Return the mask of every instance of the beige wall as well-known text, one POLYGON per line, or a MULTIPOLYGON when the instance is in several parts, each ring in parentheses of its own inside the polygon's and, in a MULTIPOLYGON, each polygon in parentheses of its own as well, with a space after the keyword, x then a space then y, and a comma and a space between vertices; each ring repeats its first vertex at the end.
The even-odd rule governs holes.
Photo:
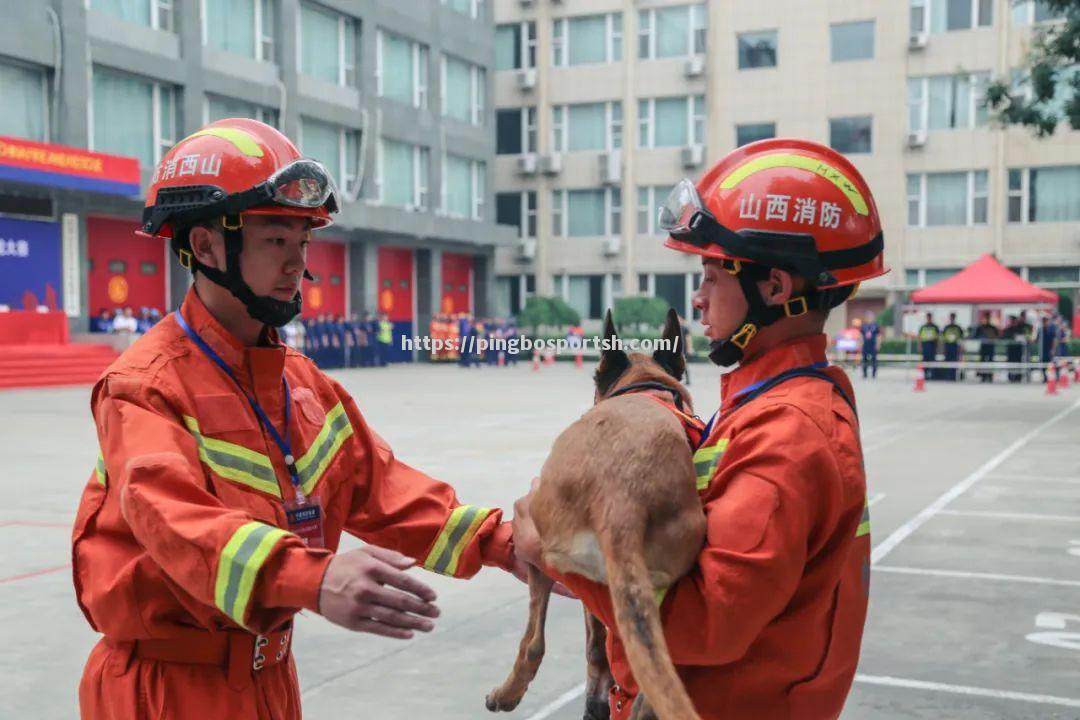
POLYGON ((685 59, 637 60, 638 10, 687 3, 683 0, 536 0, 524 6, 520 0, 495 0, 496 23, 536 20, 538 36, 536 90, 525 93, 518 89, 513 71, 495 73, 496 103, 500 108, 537 105, 539 152, 549 153, 550 104, 621 99, 623 103, 623 245, 618 257, 604 257, 601 238, 551 238, 550 189, 598 187, 598 153, 566 153, 560 176, 518 177, 514 158, 502 157, 496 163, 496 190, 538 190, 538 250, 534 261, 521 262, 508 249, 497 253, 498 274, 536 273, 538 293, 551 293, 550 276, 557 273, 622 273, 626 293, 636 293, 638 273, 688 272, 697 268, 694 259, 663 249, 661 237, 639 235, 635 224, 638 185, 670 185, 684 176, 698 177, 705 167, 683 169, 677 149, 637 149, 637 98, 705 93, 707 106, 706 164, 714 162, 735 147, 735 124, 775 121, 779 136, 797 136, 828 143, 829 118, 857 115, 873 116, 873 153, 849 156, 873 188, 883 220, 891 274, 867 284, 862 293, 877 298, 904 287, 905 269, 961 267, 986 252, 996 252, 1006 265, 1080 265, 1080 223, 1009 224, 1005 222, 1007 168, 1047 165, 1080 165, 1080 133, 1061 129, 1052 139, 1036 140, 1026 131, 990 129, 931 131, 924 148, 907 148, 907 79, 914 76, 988 71, 999 77, 1021 64, 1030 42, 1031 28, 1011 24, 1009 0, 997 0, 993 27, 932 34, 925 49, 909 51, 909 8, 905 0, 707 0, 708 48, 705 77, 685 78, 685 59), (989 170, 989 223, 975 226, 907 228, 906 174, 958 170, 989 170), (616 11, 624 14, 623 60, 619 63, 583 67, 551 68, 551 18, 616 11), (833 22, 875 20, 875 52, 873 60, 836 63, 830 62, 830 26, 833 22), (737 70, 737 32, 778 30, 778 68, 737 70))

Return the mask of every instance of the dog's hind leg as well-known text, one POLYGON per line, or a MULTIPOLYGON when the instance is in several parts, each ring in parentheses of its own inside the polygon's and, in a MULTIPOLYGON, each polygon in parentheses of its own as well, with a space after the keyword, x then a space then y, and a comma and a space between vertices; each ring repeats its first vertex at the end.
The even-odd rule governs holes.
POLYGON ((532 680, 535 676, 543 658, 545 650, 545 642, 544 635, 547 612, 553 581, 533 566, 529 566, 529 586, 530 596, 528 625, 524 636, 521 641, 516 659, 511 673, 500 687, 491 692, 486 698, 486 708, 493 712, 514 710, 520 702, 532 680))
POLYGON ((585 697, 585 709, 583 720, 608 720, 610 716, 609 699, 609 690, 614 685, 606 652, 607 628, 585 608, 587 677, 585 697))

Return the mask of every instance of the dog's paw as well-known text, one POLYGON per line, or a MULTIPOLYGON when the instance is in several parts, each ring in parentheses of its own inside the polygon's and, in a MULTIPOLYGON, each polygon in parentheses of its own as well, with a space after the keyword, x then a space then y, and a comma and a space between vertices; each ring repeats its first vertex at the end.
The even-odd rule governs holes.
POLYGON ((522 698, 511 698, 503 697, 499 692, 492 692, 485 697, 485 704, 488 710, 492 712, 509 712, 514 710, 520 702, 522 698))

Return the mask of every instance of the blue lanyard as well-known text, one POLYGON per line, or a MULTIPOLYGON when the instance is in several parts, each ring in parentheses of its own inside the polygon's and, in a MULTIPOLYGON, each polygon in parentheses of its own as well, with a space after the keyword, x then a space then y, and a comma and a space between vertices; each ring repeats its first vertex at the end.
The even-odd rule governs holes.
POLYGON ((738 402, 739 398, 754 392, 772 381, 781 374, 790 373, 796 373, 802 371, 825 369, 828 365, 828 361, 822 361, 813 364, 792 369, 749 385, 738 392, 733 398, 733 402, 738 402))
MULTIPOLYGON (((282 454, 299 502, 304 503, 304 494, 301 488, 301 482, 289 442, 280 434, 255 398, 246 392, 227 363, 192 329, 183 317, 181 312, 177 311, 175 315, 178 323, 191 340, 233 380, 239 390, 246 398, 262 424, 270 434, 282 454)), ((289 386, 283 373, 282 380, 284 399, 284 431, 288 433, 291 403, 289 386)))

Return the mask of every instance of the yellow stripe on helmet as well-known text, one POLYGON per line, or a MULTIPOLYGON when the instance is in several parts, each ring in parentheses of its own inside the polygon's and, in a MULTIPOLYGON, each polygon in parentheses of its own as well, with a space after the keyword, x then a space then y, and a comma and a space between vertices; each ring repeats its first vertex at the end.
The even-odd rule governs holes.
POLYGON ((251 157, 262 157, 264 153, 261 147, 253 136, 245 131, 236 128, 216 127, 207 127, 188 136, 185 141, 196 137, 209 135, 223 139, 229 142, 245 155, 251 157))
POLYGON ((760 171, 781 167, 789 167, 803 169, 814 173, 833 183, 849 200, 857 213, 864 216, 869 215, 869 207, 864 197, 850 180, 841 172, 829 164, 807 156, 791 153, 777 153, 752 159, 739 166, 723 179, 720 185, 720 189, 729 189, 737 186, 748 177, 760 171))

